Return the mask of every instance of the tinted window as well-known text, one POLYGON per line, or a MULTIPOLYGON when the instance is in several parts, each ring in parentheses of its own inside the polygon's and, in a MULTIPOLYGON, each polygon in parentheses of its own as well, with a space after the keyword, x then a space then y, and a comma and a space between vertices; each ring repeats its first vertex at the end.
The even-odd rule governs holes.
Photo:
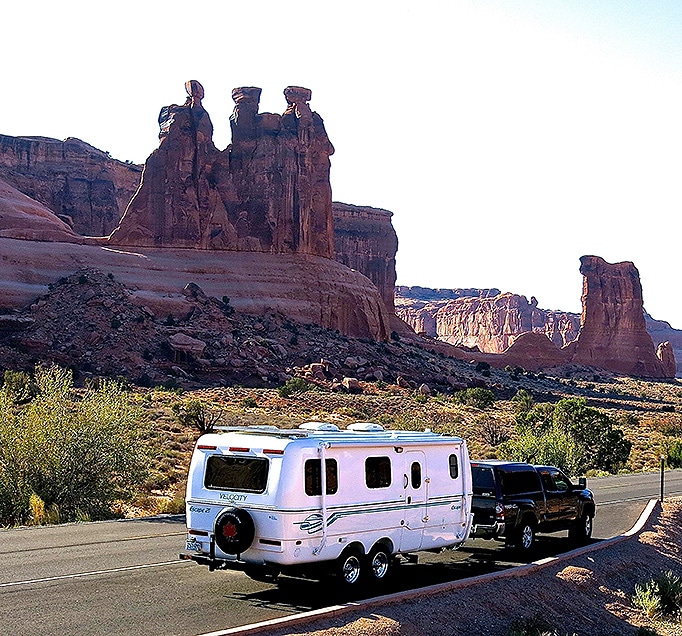
POLYGON ((207 458, 205 478, 204 483, 206 488, 262 493, 266 489, 269 465, 269 459, 263 458, 241 457, 212 455, 207 458))
POLYGON ((560 492, 567 492, 570 488, 570 481, 562 473, 558 472, 552 472, 552 478, 554 485, 554 489, 560 492))
POLYGON ((449 471, 451 478, 456 479, 459 473, 458 458, 454 453, 449 456, 449 471))
POLYGON ((485 494, 489 495, 493 495, 495 491, 493 473, 492 468, 479 466, 472 466, 472 471, 473 493, 477 495, 481 495, 485 494))
POLYGON ((365 468, 366 484, 368 488, 384 488, 390 486, 391 482, 391 465, 389 457, 370 457, 366 459, 365 468))
POLYGON ((417 462, 413 462, 411 468, 411 484, 413 489, 417 489, 420 488, 422 481, 421 469, 421 465, 417 462))
POLYGON ((516 471, 500 471, 501 480, 503 493, 510 495, 515 495, 527 493, 533 493, 541 491, 540 480, 539 474, 534 470, 520 470, 516 471))
MULTIPOLYGON (((305 493, 310 496, 321 495, 322 490, 321 481, 321 459, 310 459, 305 462, 304 473, 305 493)), ((326 471, 326 494, 331 495, 337 493, 338 485, 337 462, 335 459, 325 459, 326 471)))

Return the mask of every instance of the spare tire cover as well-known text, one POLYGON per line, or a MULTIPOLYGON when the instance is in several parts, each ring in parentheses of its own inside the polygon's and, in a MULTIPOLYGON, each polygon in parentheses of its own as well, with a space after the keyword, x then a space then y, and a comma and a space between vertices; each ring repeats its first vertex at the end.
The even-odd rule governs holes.
POLYGON ((255 534, 255 528, 253 520, 248 512, 239 508, 227 508, 220 513, 216 519, 214 527, 215 542, 222 551, 226 554, 240 554, 249 548, 253 541, 255 534))

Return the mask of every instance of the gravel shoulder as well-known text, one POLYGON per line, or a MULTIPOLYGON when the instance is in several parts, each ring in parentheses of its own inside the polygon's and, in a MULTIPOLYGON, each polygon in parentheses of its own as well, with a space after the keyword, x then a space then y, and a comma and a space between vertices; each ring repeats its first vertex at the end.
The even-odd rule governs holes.
POLYGON ((670 570, 682 576, 682 497, 658 504, 645 526, 633 536, 599 545, 595 544, 591 550, 551 562, 539 568, 523 568, 516 574, 474 583, 460 582, 448 590, 347 611, 335 617, 315 620, 303 625, 282 626, 271 629, 261 628, 258 633, 273 636, 294 635, 323 636, 446 636, 471 635, 506 636, 514 619, 540 616, 562 634, 575 634, 579 636, 609 636, 635 634, 638 626, 653 627, 660 636, 682 636, 682 624, 653 623, 630 603, 636 585, 670 570))

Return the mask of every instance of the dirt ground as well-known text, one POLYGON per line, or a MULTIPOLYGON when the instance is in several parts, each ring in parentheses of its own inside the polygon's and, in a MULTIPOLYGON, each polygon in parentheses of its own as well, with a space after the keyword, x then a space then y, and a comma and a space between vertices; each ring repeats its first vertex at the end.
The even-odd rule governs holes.
POLYGON ((636 633, 639 626, 647 626, 661 636, 682 636, 682 624, 651 621, 630 602, 636 586, 670 570, 682 576, 682 499, 678 498, 657 506, 644 528, 633 536, 601 545, 596 544, 588 551, 542 565, 523 568, 519 573, 472 584, 465 581, 453 583, 447 591, 430 592, 413 598, 371 605, 345 612, 331 618, 258 632, 270 636, 300 635, 315 636, 506 636, 515 620, 540 616, 560 635, 597 636, 622 636, 636 633))

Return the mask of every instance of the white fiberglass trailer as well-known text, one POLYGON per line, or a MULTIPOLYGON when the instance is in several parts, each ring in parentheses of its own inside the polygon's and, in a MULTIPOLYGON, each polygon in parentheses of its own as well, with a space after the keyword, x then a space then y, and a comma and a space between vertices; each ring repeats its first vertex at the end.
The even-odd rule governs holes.
POLYGON ((198 441, 190 464, 186 500, 188 537, 183 557, 216 569, 241 569, 254 578, 273 580, 280 572, 311 577, 334 571, 345 585, 353 585, 362 579, 379 582, 387 575, 396 555, 418 551, 460 547, 470 533, 472 488, 470 462, 464 439, 425 432, 384 430, 379 424, 359 423, 340 431, 334 424, 313 422, 292 430, 273 427, 240 427, 202 436, 198 441))

